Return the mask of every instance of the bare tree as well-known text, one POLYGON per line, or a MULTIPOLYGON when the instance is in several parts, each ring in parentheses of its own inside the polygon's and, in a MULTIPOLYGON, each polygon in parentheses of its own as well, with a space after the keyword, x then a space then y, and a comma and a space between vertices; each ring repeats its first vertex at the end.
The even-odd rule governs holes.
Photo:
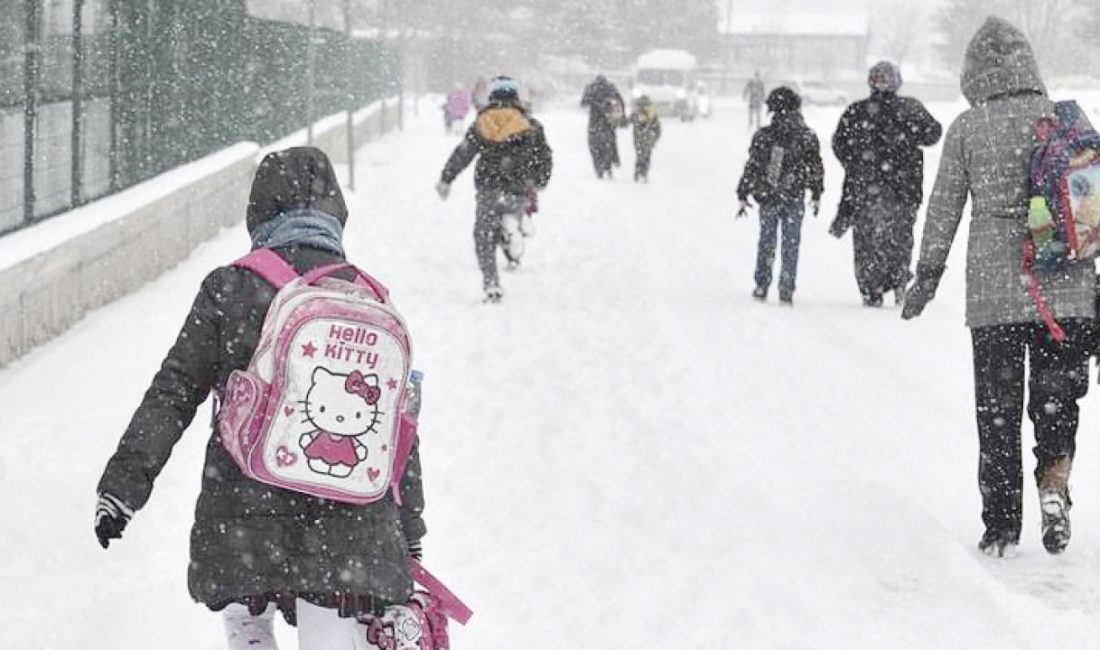
POLYGON ((1060 74, 1073 71, 1089 60, 1083 55, 1089 48, 1089 41, 1095 41, 1095 31, 1088 33, 1088 38, 1077 37, 1080 21, 1089 14, 1089 5, 1095 6, 1096 0, 1044 0, 1040 3, 1029 0, 950 0, 935 13, 935 23, 944 38, 940 51, 941 57, 947 65, 960 66, 968 43, 985 18, 991 15, 998 15, 1018 26, 1028 37, 1044 72, 1050 74, 1060 74))
POLYGON ((892 0, 875 7, 872 17, 871 33, 873 50, 888 58, 900 66, 913 55, 922 40, 927 38, 926 24, 929 18, 925 3, 920 0, 892 0))

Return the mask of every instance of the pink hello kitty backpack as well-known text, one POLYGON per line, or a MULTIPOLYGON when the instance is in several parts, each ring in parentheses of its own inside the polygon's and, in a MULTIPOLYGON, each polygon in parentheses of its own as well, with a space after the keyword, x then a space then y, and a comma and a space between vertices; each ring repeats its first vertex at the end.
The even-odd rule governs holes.
POLYGON ((263 323, 258 345, 247 369, 230 373, 215 424, 225 448, 245 475, 264 483, 328 499, 357 504, 374 503, 390 491, 400 504, 399 484, 416 434, 415 420, 404 412, 411 366, 411 342, 404 321, 390 302, 385 287, 347 262, 320 267, 301 276, 273 250, 258 249, 233 264, 252 271, 278 289, 263 323), (340 270, 355 270, 355 282, 330 277, 340 270))

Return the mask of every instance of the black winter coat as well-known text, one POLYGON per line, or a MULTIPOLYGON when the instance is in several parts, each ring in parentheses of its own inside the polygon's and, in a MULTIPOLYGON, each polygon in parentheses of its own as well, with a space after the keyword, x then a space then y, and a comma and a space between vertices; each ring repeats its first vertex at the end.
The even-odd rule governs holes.
POLYGON ((475 172, 475 186, 478 192, 505 192, 525 195, 529 189, 544 189, 550 180, 552 169, 552 151, 546 140, 542 125, 517 104, 495 102, 482 109, 460 143, 455 149, 443 169, 441 179, 449 184, 478 156, 475 172))
POLYGON ((837 219, 840 229, 847 229, 853 215, 860 213, 882 189, 893 194, 900 201, 918 207, 923 199, 923 147, 934 145, 941 137, 942 127, 918 100, 888 92, 875 92, 868 98, 851 104, 842 115, 832 139, 832 149, 847 173, 837 219))
POLYGON ((823 190, 823 165, 820 154, 820 144, 814 132, 806 126, 800 113, 774 113, 771 124, 758 130, 754 135, 750 148, 749 156, 737 189, 738 197, 742 202, 753 196, 760 205, 770 205, 786 203, 801 203, 808 189, 813 200, 819 200, 823 190))
MULTIPOLYGON (((188 580, 191 597, 217 610, 233 601, 252 603, 289 594, 302 596, 324 605, 358 612, 384 602, 404 602, 413 588, 406 568, 407 544, 425 534, 419 456, 414 452, 403 480, 404 507, 398 507, 390 497, 364 507, 338 503, 263 484, 245 477, 225 451, 216 432, 210 433, 191 538, 188 580)), ((246 367, 257 345, 260 329, 275 289, 250 271, 229 266, 216 269, 206 277, 177 338, 154 378, 100 480, 98 491, 112 493, 137 510, 148 501, 155 479, 168 460, 173 447, 212 390, 221 395, 230 371, 246 367)), ((264 160, 254 184, 248 222, 251 227, 291 207, 323 208, 344 220, 347 214, 327 160, 310 160, 309 154, 264 160)), ((292 246, 276 250, 300 272, 342 259, 336 255, 313 248, 292 246)))

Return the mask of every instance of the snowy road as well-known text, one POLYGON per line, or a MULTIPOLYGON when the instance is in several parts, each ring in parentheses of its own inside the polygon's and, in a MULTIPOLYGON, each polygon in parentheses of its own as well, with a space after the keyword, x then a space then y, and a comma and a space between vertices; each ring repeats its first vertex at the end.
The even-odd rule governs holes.
MULTIPOLYGON (((347 236, 352 256, 388 284, 408 319, 424 372, 423 452, 428 503, 426 562, 475 608, 471 625, 452 634, 455 649, 664 648, 748 649, 1021 649, 1093 647, 1100 627, 1100 398, 1085 399, 1075 476, 1074 539, 1066 555, 1052 558, 1041 549, 1034 487, 1027 486, 1024 536, 1019 558, 992 562, 974 550, 980 530, 968 331, 962 325, 962 237, 938 298, 919 321, 902 323, 895 308, 863 310, 852 279, 850 240, 836 241, 825 233, 839 194, 840 170, 828 152, 823 216, 806 219, 795 308, 750 300, 756 219, 734 220, 734 188, 748 144, 744 112, 731 109, 692 126, 667 121, 648 186, 631 183, 626 165, 613 183, 596 181, 584 147, 584 115, 569 110, 543 115, 557 166, 522 270, 504 275, 505 303, 482 306, 472 243, 472 172, 462 175, 448 203, 440 203, 431 188, 454 140, 431 118, 362 151, 347 236)), ((208 425, 205 407, 184 436, 148 504, 108 553, 98 548, 91 529, 95 482, 208 270, 243 253, 247 239, 241 226, 195 252, 187 262, 141 291, 91 315, 65 335, 0 372, 0 401, 5 411, 0 477, 6 505, 0 536, 0 648, 215 650, 223 646, 219 619, 188 599, 185 582, 188 534, 208 425)), ((814 108, 806 116, 826 144, 840 110, 814 108)), ((633 163, 628 132, 619 133, 625 165, 633 163)), ((945 125, 958 107, 932 106, 945 125)), ((283 648, 295 648, 292 633, 280 627, 283 648)))

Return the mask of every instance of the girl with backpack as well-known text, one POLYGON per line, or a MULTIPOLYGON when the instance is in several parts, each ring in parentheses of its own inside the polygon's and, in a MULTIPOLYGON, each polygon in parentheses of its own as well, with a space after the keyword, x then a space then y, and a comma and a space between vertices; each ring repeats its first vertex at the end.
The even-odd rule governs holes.
POLYGON ((809 190, 814 217, 818 214, 823 185, 823 165, 817 136, 805 123, 800 112, 801 99, 793 90, 781 86, 770 92, 765 103, 773 118, 770 125, 757 131, 751 143, 749 157, 737 189, 740 208, 736 217, 744 217, 751 206, 749 198, 755 198, 759 204, 760 225, 753 297, 758 300, 765 301, 772 278, 772 272, 778 229, 782 227, 782 258, 779 282, 779 301, 791 306, 795 287, 805 195, 809 190))
POLYGON ((977 546, 985 554, 1001 557, 1012 554, 1019 541, 1022 523, 1023 478, 1020 425, 1024 410, 1025 360, 1028 368, 1026 411, 1035 429, 1036 481, 1040 498, 1042 542, 1049 553, 1061 553, 1070 542, 1069 481, 1078 423, 1078 400, 1087 394, 1091 325, 1096 315, 1094 262, 1072 264, 1054 273, 1036 273, 1039 289, 1057 316, 1066 336, 1054 336, 1021 279, 1028 236, 1029 161, 1039 142, 1036 124, 1055 116, 1055 105, 1047 96, 1032 49, 1021 30, 996 17, 986 20, 968 46, 961 78, 962 91, 972 107, 957 117, 947 132, 938 173, 929 202, 915 281, 906 292, 902 318, 916 318, 935 295, 969 196, 971 204, 966 273, 966 321, 972 335, 976 411, 980 451, 978 476, 985 530, 977 546))
MULTIPOLYGON (((366 626, 357 620, 379 615, 390 605, 406 603, 414 589, 407 559, 418 556, 425 531, 419 457, 414 446, 400 481, 400 495, 387 493, 373 504, 357 505, 272 486, 248 478, 228 453, 221 435, 213 431, 207 447, 191 540, 188 581, 191 597, 224 615, 230 648, 272 649, 271 619, 276 609, 297 626, 301 650, 367 648, 366 626)), ((154 481, 198 408, 211 391, 224 403, 230 373, 248 368, 261 336, 261 328, 276 291, 269 282, 250 269, 233 265, 216 268, 205 278, 178 337, 153 380, 99 481, 94 531, 103 547, 121 536, 131 517, 148 502, 154 481)), ((345 260, 342 237, 348 213, 331 164, 322 150, 301 146, 265 156, 256 173, 246 216, 253 250, 270 250, 299 274, 345 260)), ((362 398, 364 412, 378 399, 377 387, 361 374, 341 382, 351 400, 362 398)), ((314 450, 313 455, 336 463, 334 447, 314 450)))

